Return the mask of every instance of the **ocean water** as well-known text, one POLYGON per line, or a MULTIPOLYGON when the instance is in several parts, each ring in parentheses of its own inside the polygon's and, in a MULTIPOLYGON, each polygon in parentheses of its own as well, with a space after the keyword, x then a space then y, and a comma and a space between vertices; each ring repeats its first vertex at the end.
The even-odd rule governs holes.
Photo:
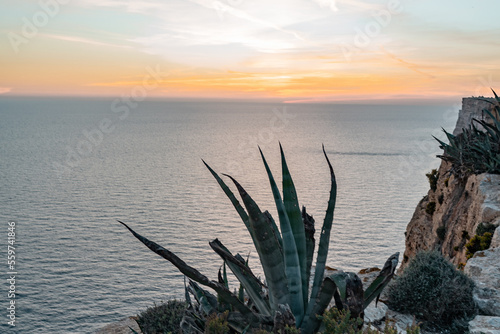
POLYGON ((250 264, 257 273, 262 273, 248 233, 230 203, 202 163, 202 158, 218 172, 232 174, 262 207, 276 215, 268 180, 257 150, 259 145, 279 181, 281 172, 278 142, 282 143, 299 196, 299 201, 316 220, 317 231, 321 228, 329 192, 329 171, 321 150, 323 143, 335 170, 338 182, 338 197, 327 265, 332 267, 356 271, 363 268, 382 265, 392 253, 404 250, 404 231, 417 203, 429 188, 424 174, 439 165, 437 144, 430 135, 439 133, 440 127, 453 128, 457 112, 450 106, 299 104, 244 102, 150 100, 129 106, 111 99, 2 98, 0 103, 0 227, 2 244, 0 307, 0 331, 7 333, 90 333, 109 323, 137 313, 156 302, 183 297, 183 278, 172 265, 147 249, 115 220, 122 220, 140 233, 168 248, 214 280, 222 262, 207 243, 217 237, 234 253, 249 254, 250 264), (16 327, 8 327, 7 222, 16 221, 16 327))

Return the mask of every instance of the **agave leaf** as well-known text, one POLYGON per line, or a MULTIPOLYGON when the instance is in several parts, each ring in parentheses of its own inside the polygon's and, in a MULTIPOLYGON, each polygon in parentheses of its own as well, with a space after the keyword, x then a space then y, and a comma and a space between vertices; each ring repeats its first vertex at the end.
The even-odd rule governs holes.
MULTIPOLYGON (((227 279, 226 270, 226 264, 224 261, 223 264, 220 268, 219 266, 218 277, 218 282, 228 289, 229 289, 229 284, 227 279)), ((226 310, 232 311, 232 306, 229 304, 225 303, 222 299, 223 298, 218 298, 218 312, 222 312, 226 310)))
POLYGON ((300 273, 302 280, 302 294, 304 307, 307 306, 308 299, 309 277, 307 273, 307 252, 305 231, 295 186, 289 171, 286 161, 283 149, 280 142, 280 148, 282 167, 283 202, 292 230, 299 259, 300 273))
POLYGON ((195 297, 202 309, 204 314, 207 315, 217 311, 217 306, 218 302, 216 297, 200 287, 195 281, 189 280, 189 290, 195 297))
POLYGON ((283 254, 283 240, 280 232, 273 218, 269 212, 267 211, 266 211, 262 214, 266 215, 267 218, 271 223, 273 230, 275 236, 279 243, 280 250, 283 254))
POLYGON ((348 274, 343 271, 340 270, 330 275, 329 278, 330 279, 334 281, 337 287, 340 296, 342 300, 345 300, 347 295, 346 290, 347 286, 346 282, 348 274))
POLYGON ((117 221, 126 227, 134 236, 151 250, 170 262, 182 273, 196 282, 214 289, 222 299, 233 306, 237 310, 247 317, 251 323, 258 323, 259 317, 255 314, 233 294, 221 284, 217 282, 209 280, 207 277, 194 268, 188 265, 176 255, 167 249, 137 233, 124 223, 120 221, 117 221))
POLYGON ((222 284, 227 287, 222 276, 222 267, 223 266, 219 267, 218 274, 218 281, 221 285, 222 284))
POLYGON ((226 262, 224 262, 223 267, 223 278, 226 288, 230 289, 229 288, 229 284, 227 276, 226 266, 226 262))
POLYGON ((337 276, 343 274, 343 272, 338 272, 325 278, 322 283, 318 296, 312 300, 312 308, 305 316, 300 328, 302 334, 309 334, 317 332, 321 322, 317 315, 322 315, 328 306, 333 296, 337 308, 342 309, 343 306, 336 282, 340 280, 337 276))
POLYGON ((289 305, 296 319, 297 324, 301 322, 304 312, 304 307, 301 270, 300 263, 294 236, 288 216, 278 188, 271 171, 261 150, 260 151, 262 159, 266 169, 272 190, 279 217, 281 232, 283 240, 283 249, 285 265, 286 275, 289 289, 290 297, 289 305))
POLYGON ((310 310, 313 306, 319 292, 320 286, 323 279, 326 262, 328 253, 331 229, 333 221, 337 190, 337 185, 334 172, 323 145, 323 152, 330 170, 331 182, 330 196, 329 197, 328 204, 320 237, 317 256, 314 280, 307 312, 310 315, 310 310))
POLYGON ((452 135, 454 134, 449 133, 445 130, 443 129, 444 132, 446 136, 450 143, 452 143, 456 137, 457 136, 452 135))
POLYGON ((493 116, 493 114, 488 110, 484 110, 493 121, 497 129, 500 129, 500 121, 496 118, 498 117, 493 116))
POLYGON ((492 91, 494 95, 497 102, 498 103, 500 103, 500 99, 494 90, 490 88, 492 91))
POLYGON ((255 202, 238 182, 228 175, 234 183, 238 190, 249 215, 249 222, 251 227, 255 232, 254 243, 261 262, 269 289, 269 296, 272 310, 276 310, 278 305, 289 303, 289 293, 285 271, 285 266, 282 252, 279 246, 279 242, 274 233, 272 224, 267 215, 263 214, 258 206, 255 202))
POLYGON ((246 334, 250 328, 250 325, 246 326, 248 327, 245 327, 241 333, 244 334, 246 334))
POLYGON ((346 276, 346 298, 343 300, 344 306, 348 308, 352 316, 356 318, 361 317, 359 318, 364 318, 364 298, 362 281, 356 273, 348 272, 346 276))
POLYGON ((203 162, 207 168, 211 173, 214 177, 224 192, 231 202, 241 218, 248 230, 253 239, 253 230, 250 228, 248 215, 237 199, 233 193, 225 183, 211 167, 202 159, 203 162))
POLYGON ((444 149, 448 146, 449 146, 448 144, 442 141, 441 140, 434 136, 432 136, 435 140, 439 142, 441 148, 444 149))
POLYGON ((132 328, 133 327, 128 326, 128 327, 132 332, 134 334, 140 334, 132 328))
POLYGON ((183 317, 180 324, 180 328, 181 328, 183 333, 202 334, 204 333, 204 319, 202 319, 195 313, 191 311, 186 311, 186 312, 183 317))
POLYGON ((364 293, 364 309, 373 301, 373 299, 377 298, 377 303, 381 292, 390 281, 394 275, 398 263, 399 257, 399 251, 389 257, 376 279, 372 283, 366 290, 364 293))
POLYGON ((262 314, 270 316, 271 312, 269 304, 263 297, 263 285, 253 274, 249 267, 242 263, 234 256, 231 253, 218 239, 216 239, 209 243, 211 247, 227 264, 231 270, 238 279, 244 288, 258 310, 262 314))
POLYGON ((191 306, 192 306, 192 302, 190 296, 187 284, 186 283, 186 276, 184 276, 184 280, 185 294, 185 299, 187 304, 191 306))
MULTIPOLYGON (((305 206, 303 206, 302 209, 302 214, 301 212, 305 232, 306 242, 306 265, 307 287, 309 287, 309 282, 311 273, 311 269, 314 255, 315 243, 314 235, 315 231, 314 225, 315 221, 311 215, 307 214, 305 206)), ((308 290, 306 296, 308 296, 308 290)))
POLYGON ((499 129, 495 126, 485 122, 476 120, 476 119, 471 120, 474 121, 480 124, 487 132, 491 137, 493 139, 496 141, 500 140, 499 139, 498 134, 499 136, 498 130, 499 129))
POLYGON ((235 312, 231 312, 228 314, 227 321, 228 325, 237 333, 242 333, 249 325, 245 320, 239 313, 235 312))

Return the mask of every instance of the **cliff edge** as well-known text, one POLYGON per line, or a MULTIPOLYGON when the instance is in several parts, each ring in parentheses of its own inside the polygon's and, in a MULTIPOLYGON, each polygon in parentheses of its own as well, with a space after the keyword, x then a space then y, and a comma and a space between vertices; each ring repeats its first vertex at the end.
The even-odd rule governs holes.
MULTIPOLYGON (((438 250, 455 265, 460 268, 464 268, 465 273, 474 280, 475 286, 473 295, 479 310, 479 314, 469 325, 470 333, 500 333, 500 227, 500 175, 486 173, 475 175, 471 175, 463 179, 457 178, 449 172, 451 167, 449 163, 442 161, 439 169, 428 174, 430 189, 425 197, 419 202, 405 233, 405 241, 406 247, 402 264, 400 270, 403 270, 409 261, 420 250, 438 250), (482 251, 478 251, 468 260, 466 245, 475 236, 480 224, 494 229, 491 245, 489 249, 482 251)), ((474 118, 493 122, 486 118, 483 109, 492 109, 489 103, 472 98, 464 98, 462 106, 453 135, 460 135, 463 128, 468 128, 474 118)))

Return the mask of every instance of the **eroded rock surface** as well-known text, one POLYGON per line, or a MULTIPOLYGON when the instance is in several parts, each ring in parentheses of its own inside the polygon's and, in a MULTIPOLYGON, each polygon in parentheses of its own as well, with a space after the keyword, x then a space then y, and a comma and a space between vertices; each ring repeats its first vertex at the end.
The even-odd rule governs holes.
POLYGON ((469 330, 470 334, 500 334, 500 317, 485 316, 477 315, 469 324, 469 330))
POLYGON ((474 257, 470 259, 465 267, 464 271, 472 278, 476 285, 473 296, 479 307, 480 314, 485 315, 500 316, 500 247, 495 248, 475 253, 474 257))

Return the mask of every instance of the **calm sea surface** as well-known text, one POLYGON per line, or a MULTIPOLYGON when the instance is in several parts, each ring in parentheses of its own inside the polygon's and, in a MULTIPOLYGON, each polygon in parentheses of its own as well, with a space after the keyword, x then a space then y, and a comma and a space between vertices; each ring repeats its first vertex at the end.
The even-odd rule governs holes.
POLYGON ((154 303, 183 296, 183 277, 166 261, 149 251, 115 220, 121 219, 142 234, 170 249, 214 280, 221 261, 207 243, 217 237, 234 253, 250 254, 250 264, 259 274, 258 259, 248 234, 230 203, 202 163, 202 158, 217 171, 232 174, 265 209, 276 215, 267 177, 258 153, 260 145, 276 177, 280 179, 279 140, 283 146, 299 195, 299 201, 315 217, 317 231, 321 228, 329 192, 329 171, 321 151, 323 143, 337 173, 338 198, 328 260, 328 266, 350 270, 382 265, 392 253, 404 250, 404 231, 417 203, 429 188, 425 174, 440 163, 434 156, 439 150, 431 135, 439 132, 441 126, 451 130, 455 120, 449 106, 338 105, 231 102, 207 102, 145 101, 131 107, 109 99, 42 99, 0 98, 0 229, 1 251, 0 332, 7 329, 7 222, 16 220, 16 325, 14 333, 90 333, 106 324, 137 313, 154 303))

